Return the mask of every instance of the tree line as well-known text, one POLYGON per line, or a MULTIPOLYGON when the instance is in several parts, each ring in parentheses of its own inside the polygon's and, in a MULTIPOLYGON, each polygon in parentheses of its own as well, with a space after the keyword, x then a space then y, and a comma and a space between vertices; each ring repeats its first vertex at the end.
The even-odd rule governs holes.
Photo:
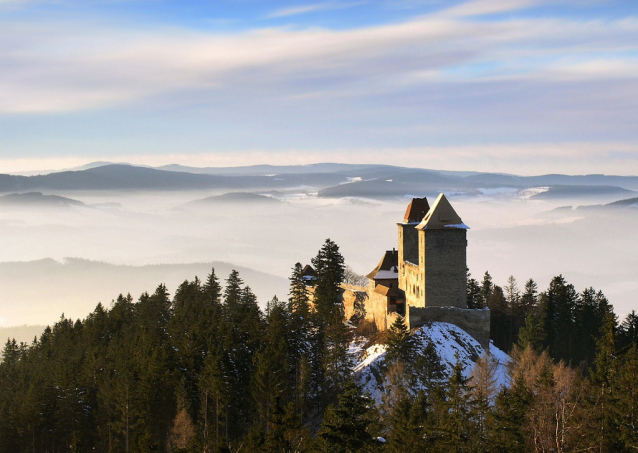
POLYGON ((620 325, 603 293, 587 290, 579 295, 561 276, 554 278, 545 292, 539 294, 535 283, 529 280, 521 294, 512 278, 505 290, 493 284, 488 273, 479 286, 468 274, 468 304, 473 308, 491 308, 493 342, 513 354, 510 388, 497 389, 493 376, 494 364, 488 355, 479 359, 469 379, 459 362, 447 378, 431 344, 419 350, 401 317, 386 333, 371 333, 371 341, 383 341, 388 345, 382 379, 386 384, 381 404, 376 404, 361 389, 353 373, 347 349, 354 335, 362 333, 344 323, 339 291, 346 267, 337 245, 328 239, 311 262, 318 276, 314 287, 307 287, 299 262, 291 271, 289 300, 271 299, 262 312, 253 293, 235 270, 221 283, 213 268, 206 280, 183 281, 171 298, 164 284, 136 299, 121 294, 108 308, 100 304, 83 321, 62 318, 30 345, 7 341, 0 366, 0 452, 208 452, 503 451, 569 451, 580 448, 619 451, 637 448, 636 416, 638 361, 635 312, 620 325))

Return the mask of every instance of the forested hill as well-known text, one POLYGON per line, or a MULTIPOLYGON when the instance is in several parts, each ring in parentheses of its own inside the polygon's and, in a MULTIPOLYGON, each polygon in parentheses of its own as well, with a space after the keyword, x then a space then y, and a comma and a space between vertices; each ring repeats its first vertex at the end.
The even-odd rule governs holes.
MULTIPOLYGON (((477 365, 467 374, 460 356, 442 362, 441 336, 434 338, 434 328, 409 332, 400 317, 386 333, 375 332, 367 322, 354 318, 344 324, 339 297, 346 270, 337 245, 328 239, 311 263, 318 274, 312 311, 300 264, 293 266, 289 301, 271 300, 263 313, 252 291, 233 270, 222 287, 214 269, 205 280, 185 281, 171 298, 163 285, 134 301, 131 296, 120 296, 109 310, 100 305, 83 320, 62 319, 30 345, 6 342, 0 369, 0 453, 39 452, 314 452, 529 451, 535 448, 545 451, 629 451, 638 447, 636 396, 638 392, 638 317, 633 312, 620 326, 603 294, 589 289, 580 294, 560 276, 554 279, 547 290, 539 294, 532 280, 521 294, 512 278, 503 290, 486 275, 480 284, 469 277, 470 304, 490 306, 493 316, 493 341, 505 349, 512 347, 511 376, 498 378, 510 386, 498 388, 490 356, 471 358, 477 365), (366 371, 384 389, 375 402, 361 390, 362 366, 353 371, 353 361, 372 363, 356 351, 382 351, 385 359, 366 371), (590 336, 579 334, 587 321, 590 336)), ((448 335, 462 340, 464 333, 450 330, 448 335)))
POLYGON ((402 197, 413 193, 432 194, 442 192, 459 192, 470 196, 479 194, 481 189, 507 188, 521 190, 536 187, 550 188, 541 198, 568 198, 590 196, 628 197, 638 189, 638 176, 588 175, 564 175, 556 174, 533 176, 522 176, 507 174, 443 171, 382 165, 319 164, 306 166, 257 166, 226 168, 207 168, 185 167, 172 165, 154 168, 122 164, 98 163, 73 170, 30 176, 0 174, 0 193, 44 191, 104 191, 217 190, 234 191, 299 189, 300 187, 318 191, 320 197, 346 197, 357 196, 375 198, 402 197))

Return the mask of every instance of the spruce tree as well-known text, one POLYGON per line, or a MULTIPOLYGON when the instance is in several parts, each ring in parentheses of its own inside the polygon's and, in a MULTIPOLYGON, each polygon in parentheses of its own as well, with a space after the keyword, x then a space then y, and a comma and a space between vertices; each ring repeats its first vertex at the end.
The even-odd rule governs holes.
POLYGON ((546 341, 551 356, 555 361, 563 360, 569 363, 574 349, 574 333, 575 327, 574 316, 574 312, 579 296, 572 285, 567 283, 563 276, 560 275, 553 278, 548 289, 545 293, 543 298, 546 341))
POLYGON ((435 386, 439 385, 444 378, 444 373, 445 369, 441 362, 441 359, 432 341, 427 341, 427 344, 419 350, 416 356, 412 372, 417 382, 430 392, 435 386))
POLYGON ((472 278, 468 267, 467 272, 467 286, 466 293, 467 307, 470 309, 481 309, 485 307, 483 300, 481 296, 481 288, 476 279, 472 278))
POLYGON ((595 368, 592 372, 591 379, 594 391, 591 413, 591 421, 593 425, 591 435, 597 446, 597 450, 603 451, 615 448, 615 435, 617 428, 613 423, 612 411, 613 401, 616 397, 613 387, 613 383, 617 369, 617 362, 615 356, 615 334, 616 322, 614 314, 608 314, 601 330, 602 335, 598 342, 598 351, 595 362, 595 368))
POLYGON ((342 321, 342 309, 339 303, 341 294, 341 285, 344 279, 345 266, 343 256, 340 254, 338 245, 329 239, 326 239, 325 243, 311 261, 317 274, 317 279, 314 291, 314 304, 321 323, 325 326, 332 323, 342 321))
POLYGON ((414 341, 406 325, 403 317, 399 316, 398 315, 388 331, 386 342, 387 347, 386 360, 389 366, 398 361, 402 362, 406 369, 410 369, 415 354, 414 347, 414 341))
POLYGON ((338 396, 338 406, 330 405, 325 415, 317 436, 322 439, 325 450, 330 451, 347 453, 361 451, 365 448, 376 446, 378 442, 369 430, 374 426, 373 419, 374 415, 372 400, 363 394, 359 386, 353 378, 346 380, 342 393, 338 396))
POLYGON ((617 432, 618 448, 623 451, 634 451, 638 449, 638 345, 634 344, 627 351, 622 358, 613 382, 614 390, 616 396, 613 407, 611 408, 614 424, 617 428, 617 432))
POLYGON ((514 453, 518 452, 523 453, 529 450, 527 448, 525 426, 527 419, 527 412, 533 401, 533 393, 526 386, 522 378, 514 380, 510 388, 504 387, 499 393, 496 398, 493 410, 489 413, 488 422, 488 441, 491 446, 490 450, 498 452, 510 452, 514 453))
POLYGON ((420 392, 414 399, 406 394, 397 403, 394 407, 389 418, 389 431, 386 444, 384 450, 393 453, 417 453, 429 450, 430 446, 426 434, 426 427, 431 421, 429 420, 431 409, 427 396, 424 392, 420 392))
POLYGON ((436 443, 440 445, 441 449, 462 451, 467 450, 471 439, 475 433, 475 429, 471 415, 470 393, 468 383, 468 378, 463 376, 463 366, 457 354, 456 361, 443 392, 443 401, 437 405, 436 413, 437 424, 435 428, 439 433, 439 437, 436 443))
POLYGON ((638 315, 633 309, 623 321, 620 326, 618 332, 618 337, 619 349, 629 348, 633 345, 638 345, 638 315))
POLYGON ((507 302, 501 286, 494 286, 489 297, 488 304, 490 311, 490 337, 493 341, 495 346, 508 352, 511 347, 510 338, 510 333, 511 323, 508 314, 508 309, 507 302))
POLYGON ((528 346, 538 353, 542 351, 546 343, 546 334, 544 328, 543 329, 544 324, 543 320, 539 319, 539 315, 534 310, 526 317, 524 326, 519 330, 519 334, 517 344, 519 348, 525 350, 528 346))
POLYGON ((481 303, 482 307, 487 307, 493 291, 494 287, 491 276, 488 271, 486 271, 483 278, 481 285, 480 293, 481 303))
POLYGON ((525 287, 522 295, 521 296, 521 304, 527 316, 537 305, 538 301, 538 286, 536 282, 532 279, 528 279, 525 284, 525 287))

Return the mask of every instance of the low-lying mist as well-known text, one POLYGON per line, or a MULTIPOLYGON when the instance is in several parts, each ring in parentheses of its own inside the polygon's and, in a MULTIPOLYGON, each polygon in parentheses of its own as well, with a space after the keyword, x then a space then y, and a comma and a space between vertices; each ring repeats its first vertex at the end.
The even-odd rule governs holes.
MULTIPOLYGON (((171 294, 183 279, 205 278, 214 262, 220 279, 225 279, 230 269, 236 267, 263 304, 274 295, 287 299, 287 279, 295 262, 308 263, 327 237, 337 242, 347 262, 357 273, 366 274, 375 266, 385 250, 397 247, 397 222, 401 221, 409 198, 384 201, 348 198, 328 199, 307 195, 302 187, 298 194, 278 195, 279 202, 252 197, 223 197, 192 203, 220 193, 206 191, 137 193, 115 192, 64 192, 64 197, 80 201, 85 205, 0 207, 0 248, 3 252, 0 276, 0 325, 51 324, 63 313, 69 318, 85 317, 99 301, 107 305, 121 293, 131 293, 135 299, 144 291, 152 292, 159 283, 166 283, 171 294), (72 260, 64 260, 68 257, 107 263, 111 266, 72 260)), ((535 279, 543 291, 553 276, 561 274, 580 291, 590 286, 603 291, 621 316, 637 307, 635 295, 638 291, 638 209, 612 210, 556 210, 558 206, 590 204, 581 198, 577 202, 529 200, 508 192, 495 191, 476 198, 449 198, 469 229, 468 264, 473 277, 480 280, 487 269, 497 284, 504 285, 509 274, 516 277, 521 288, 527 278, 535 279)))

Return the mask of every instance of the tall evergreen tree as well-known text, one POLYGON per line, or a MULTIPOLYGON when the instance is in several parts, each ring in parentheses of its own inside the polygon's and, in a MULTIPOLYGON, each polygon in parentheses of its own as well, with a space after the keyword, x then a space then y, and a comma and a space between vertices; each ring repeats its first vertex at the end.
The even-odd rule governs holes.
POLYGON ((623 321, 620 326, 618 331, 619 349, 629 348, 633 345, 638 345, 638 315, 633 309, 623 321))
POLYGON ((443 447, 449 451, 451 449, 459 451, 469 450, 469 441, 475 436, 475 427, 472 420, 471 411, 469 381, 463 374, 463 366, 457 355, 457 361, 453 368, 444 391, 445 399, 442 405, 439 406, 438 420, 438 424, 437 428, 442 435, 439 442, 443 447))
POLYGON ((472 278, 468 268, 467 270, 467 283, 466 296, 467 304, 468 308, 473 309, 480 309, 485 307, 484 302, 481 295, 481 288, 476 279, 472 278))
POLYGON ((557 361, 562 360, 569 362, 571 358, 574 347, 574 332, 575 328, 574 317, 574 311, 579 297, 573 286, 565 281, 562 275, 553 278, 543 300, 544 304, 546 341, 551 357, 557 361))
POLYGON ((614 402, 614 406, 611 408, 614 424, 617 429, 617 437, 619 450, 626 451, 638 451, 638 345, 633 344, 623 356, 614 378, 613 384, 616 397, 614 402))
POLYGON ((481 307, 487 307, 493 291, 494 290, 494 286, 491 275, 486 271, 483 278, 481 285, 480 295, 481 301, 481 307))
POLYGON ((341 294, 341 285, 344 279, 345 266, 343 257, 340 253, 337 244, 327 238, 324 244, 312 260, 312 264, 317 274, 317 279, 314 291, 314 305, 322 325, 326 325, 337 322, 341 322, 343 317, 341 306, 339 302, 341 294))
POLYGON ((525 425, 527 420, 527 412, 533 401, 533 393, 526 386, 522 378, 514 380, 510 388, 505 387, 499 393, 496 398, 493 410, 490 413, 488 420, 489 431, 488 436, 488 441, 491 447, 490 450, 498 452, 510 452, 514 453, 518 452, 522 453, 528 451, 526 439, 525 425))
POLYGON ((410 369, 415 356, 414 345, 414 341, 406 325, 403 317, 399 316, 398 315, 388 331, 386 342, 387 347, 386 360, 389 366, 398 361, 402 362, 406 369, 410 369))
POLYGON ((511 348, 510 337, 511 322, 507 312, 509 311, 506 298, 501 287, 496 285, 493 288, 489 297, 488 304, 490 311, 490 337, 497 348, 507 351, 511 348))
POLYGON ((318 435, 322 440, 327 451, 341 452, 345 453, 362 451, 367 447, 377 446, 378 442, 371 430, 374 425, 374 413, 370 398, 362 394, 361 389, 352 377, 346 383, 343 390, 338 399, 338 405, 329 407, 325 415, 318 435))
POLYGON ((617 369, 615 354, 615 335, 616 321, 613 314, 608 314, 605 318, 601 337, 598 341, 598 351, 595 362, 595 369, 592 373, 593 395, 593 407, 590 412, 591 423, 593 424, 590 434, 599 451, 606 451, 615 450, 617 446, 614 439, 617 428, 613 423, 612 411, 613 401, 616 396, 612 385, 617 369))

